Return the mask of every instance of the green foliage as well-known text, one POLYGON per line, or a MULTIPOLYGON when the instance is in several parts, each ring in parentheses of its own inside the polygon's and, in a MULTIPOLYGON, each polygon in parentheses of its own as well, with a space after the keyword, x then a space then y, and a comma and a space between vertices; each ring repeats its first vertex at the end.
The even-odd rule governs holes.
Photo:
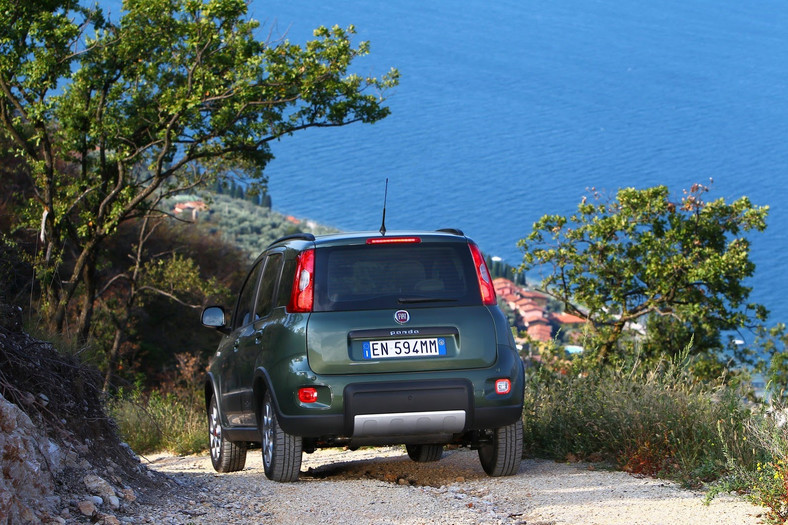
POLYGON ((767 386, 766 396, 779 402, 784 402, 788 396, 788 332, 784 323, 778 323, 770 328, 763 326, 758 326, 755 331, 756 336, 747 350, 752 353, 756 353, 764 358, 757 365, 755 370, 763 375, 767 386))
POLYGON ((679 201, 672 201, 665 185, 644 189, 627 188, 619 190, 613 199, 605 201, 596 193, 593 203, 584 198, 573 216, 546 215, 534 224, 533 231, 519 243, 525 254, 520 269, 547 268, 550 272, 544 282, 545 290, 563 302, 569 312, 589 320, 594 331, 595 343, 591 348, 598 362, 604 363, 633 348, 633 344, 620 344, 640 337, 636 332, 628 336, 626 332, 637 328, 636 322, 648 326, 644 348, 657 359, 664 353, 676 355, 693 339, 693 352, 715 353, 721 350, 720 332, 746 326, 767 315, 764 307, 747 303, 750 291, 742 282, 753 274, 755 268, 749 257, 749 241, 743 236, 747 231, 764 231, 768 207, 755 207, 745 196, 729 204, 722 199, 706 202, 702 198, 709 188, 695 184, 679 201))
MULTIPOLYGON (((71 1, 24 2, 0 0, 0 10, 6 22, 0 32, 0 124, 13 143, 16 154, 27 161, 35 194, 26 207, 27 226, 42 230, 44 240, 37 273, 49 295, 50 315, 55 328, 62 328, 70 303, 81 282, 88 298, 97 292, 96 259, 105 240, 116 234, 122 222, 144 214, 158 199, 224 178, 244 176, 255 187, 264 185, 263 168, 273 156, 269 143, 305 128, 340 126, 355 122, 376 122, 389 114, 382 94, 399 82, 396 69, 378 79, 349 73, 351 62, 369 52, 369 43, 351 44, 355 28, 317 28, 314 40, 302 47, 286 41, 258 41, 254 35, 260 24, 248 17, 247 4, 241 0, 127 0, 119 23, 107 22, 99 9, 86 9, 71 1)), ((85 300, 80 315, 80 336, 86 337, 92 314, 91 301, 85 300)))
POLYGON ((162 394, 155 389, 145 396, 139 388, 130 392, 120 391, 108 406, 109 414, 116 420, 121 437, 136 453, 143 454, 165 451, 180 455, 198 453, 206 449, 208 445, 207 425, 205 412, 196 406, 186 404, 173 393, 162 394))
POLYGON ((108 412, 116 420, 121 437, 128 443, 135 452, 142 454, 153 452, 166 451, 177 454, 188 454, 201 452, 208 447, 207 418, 202 397, 201 379, 204 371, 199 357, 183 353, 177 355, 177 369, 157 388, 143 395, 142 386, 139 382, 131 391, 121 389, 108 401, 108 412))
POLYGON ((747 446, 752 450, 751 457, 745 460, 739 455, 726 451, 729 473, 712 486, 707 496, 707 501, 719 494, 733 491, 745 494, 750 501, 765 508, 765 522, 772 524, 788 524, 788 429, 785 425, 788 412, 785 404, 779 402, 756 414, 747 423, 747 446))
POLYGON ((29 277, 33 274, 29 264, 25 262, 25 256, 16 244, 4 235, 0 234, 0 304, 9 304, 16 305, 20 304, 21 295, 25 290, 29 277))
POLYGON ((199 308, 208 304, 227 304, 232 290, 237 288, 245 270, 238 262, 247 260, 246 254, 222 240, 220 236, 207 233, 194 224, 180 222, 167 218, 157 218, 126 223, 114 238, 107 243, 108 249, 101 261, 101 279, 108 283, 100 292, 91 340, 101 353, 94 356, 93 363, 105 372, 105 389, 115 379, 131 381, 142 370, 150 381, 156 381, 156 375, 173 362, 172 348, 187 349, 195 355, 206 355, 215 349, 216 339, 213 333, 196 330, 199 308))
POLYGON ((206 279, 201 276, 199 268, 193 259, 185 257, 177 253, 172 253, 169 257, 150 260, 143 264, 139 278, 138 299, 140 306, 144 306, 146 296, 153 294, 163 295, 174 299, 181 303, 201 305, 207 296, 225 296, 230 292, 213 277, 206 279))
POLYGON ((198 216, 198 225, 213 232, 220 232, 224 239, 236 245, 247 253, 252 258, 256 257, 271 243, 282 236, 304 232, 319 234, 332 233, 339 230, 309 221, 296 219, 254 204, 248 201, 221 194, 213 194, 206 192, 206 200, 210 201, 209 211, 198 216))
POLYGON ((751 457, 741 445, 749 412, 741 404, 737 392, 721 383, 712 385, 694 380, 688 361, 664 361, 649 368, 634 366, 628 369, 598 368, 586 374, 578 374, 564 369, 565 374, 555 373, 545 367, 530 373, 526 387, 525 414, 525 447, 534 455, 559 459, 606 460, 630 472, 676 478, 691 484, 715 479, 726 470, 725 450, 733 450, 743 458, 751 457))

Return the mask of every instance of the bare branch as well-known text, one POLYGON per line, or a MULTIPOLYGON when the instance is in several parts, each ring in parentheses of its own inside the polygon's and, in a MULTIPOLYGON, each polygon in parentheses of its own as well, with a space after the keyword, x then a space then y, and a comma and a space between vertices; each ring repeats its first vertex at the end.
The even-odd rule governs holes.
POLYGON ((200 309, 203 305, 197 304, 198 305, 188 303, 183 301, 173 294, 152 286, 143 286, 137 289, 140 292, 144 291, 148 291, 167 297, 172 300, 184 306, 194 309, 200 309))

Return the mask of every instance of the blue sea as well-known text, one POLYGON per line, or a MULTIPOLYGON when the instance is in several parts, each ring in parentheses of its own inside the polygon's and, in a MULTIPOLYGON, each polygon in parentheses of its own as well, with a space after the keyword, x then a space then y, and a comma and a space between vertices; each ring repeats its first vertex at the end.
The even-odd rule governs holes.
POLYGON ((272 145, 276 157, 267 170, 275 209, 347 230, 376 230, 380 227, 385 181, 388 177, 387 228, 461 228, 487 252, 517 266, 523 257, 516 244, 543 214, 571 214, 591 187, 611 193, 620 188, 666 185, 678 196, 696 182, 711 186, 710 198, 736 199, 747 195, 755 204, 770 206, 767 232, 749 234, 756 271, 751 299, 770 308, 773 321, 788 321, 788 283, 783 274, 788 218, 786 176, 788 172, 788 4, 781 0, 666 0, 661 2, 606 0, 390 1, 382 2, 293 0, 251 1, 251 15, 263 23, 263 34, 285 35, 291 42, 304 43, 317 25, 356 25, 359 39, 371 42, 371 55, 358 60, 352 70, 363 75, 381 75, 394 66, 401 72, 401 84, 387 95, 392 114, 380 123, 301 132, 272 145))
MULTIPOLYGON (((296 43, 307 42, 316 26, 356 25, 357 39, 371 42, 371 54, 354 62, 353 73, 379 76, 395 66, 401 73, 401 84, 387 95, 392 114, 377 124, 302 131, 273 144, 275 159, 266 170, 275 209, 347 230, 376 230, 380 227, 385 179, 389 179, 386 226, 391 229, 456 227, 465 231, 487 252, 517 266, 523 257, 516 244, 531 231, 532 223, 545 214, 571 214, 591 187, 613 194, 618 188, 666 185, 678 196, 695 183, 711 184, 710 198, 736 199, 747 195, 755 204, 770 206, 767 232, 749 234, 757 272, 747 284, 753 288, 751 298, 772 310, 772 321, 788 321, 788 282, 782 273, 788 223, 788 4, 783 0, 630 0, 374 1, 250 0, 250 16, 262 22, 261 38, 285 37, 296 43)), ((118 0, 103 0, 105 4, 119 14, 118 0)))

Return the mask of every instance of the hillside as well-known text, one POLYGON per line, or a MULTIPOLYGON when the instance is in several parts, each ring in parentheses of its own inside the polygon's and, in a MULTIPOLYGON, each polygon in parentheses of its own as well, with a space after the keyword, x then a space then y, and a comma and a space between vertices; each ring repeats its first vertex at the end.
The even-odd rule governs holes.
POLYGON ((105 415, 101 399, 101 377, 97 370, 84 366, 74 357, 62 355, 49 343, 35 339, 22 330, 21 308, 0 304, 0 452, 2 476, 0 480, 0 525, 23 523, 118 523, 115 514, 129 511, 141 502, 150 501, 162 490, 170 490, 171 484, 167 477, 150 471, 142 465, 132 451, 119 440, 112 420, 105 415))
POLYGON ((288 216, 244 198, 240 198, 208 191, 196 194, 184 195, 172 200, 173 214, 180 219, 189 221, 193 220, 211 234, 220 234, 224 239, 240 248, 255 258, 262 250, 279 237, 296 233, 307 232, 315 234, 323 234, 340 231, 331 227, 318 224, 315 221, 288 216))

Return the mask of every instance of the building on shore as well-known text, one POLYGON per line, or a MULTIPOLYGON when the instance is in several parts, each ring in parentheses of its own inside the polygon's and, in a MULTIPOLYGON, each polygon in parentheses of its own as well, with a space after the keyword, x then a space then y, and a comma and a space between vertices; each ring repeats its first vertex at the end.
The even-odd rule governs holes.
MULTIPOLYGON (((518 334, 525 333, 528 337, 516 337, 518 345, 527 345, 530 340, 546 342, 555 340, 561 332, 575 332, 587 322, 580 317, 563 312, 551 311, 548 307, 551 299, 548 295, 522 287, 505 278, 495 278, 493 282, 497 295, 514 314, 514 325, 518 334)), ((578 348, 577 341, 572 341, 570 336, 573 348, 578 348)))

